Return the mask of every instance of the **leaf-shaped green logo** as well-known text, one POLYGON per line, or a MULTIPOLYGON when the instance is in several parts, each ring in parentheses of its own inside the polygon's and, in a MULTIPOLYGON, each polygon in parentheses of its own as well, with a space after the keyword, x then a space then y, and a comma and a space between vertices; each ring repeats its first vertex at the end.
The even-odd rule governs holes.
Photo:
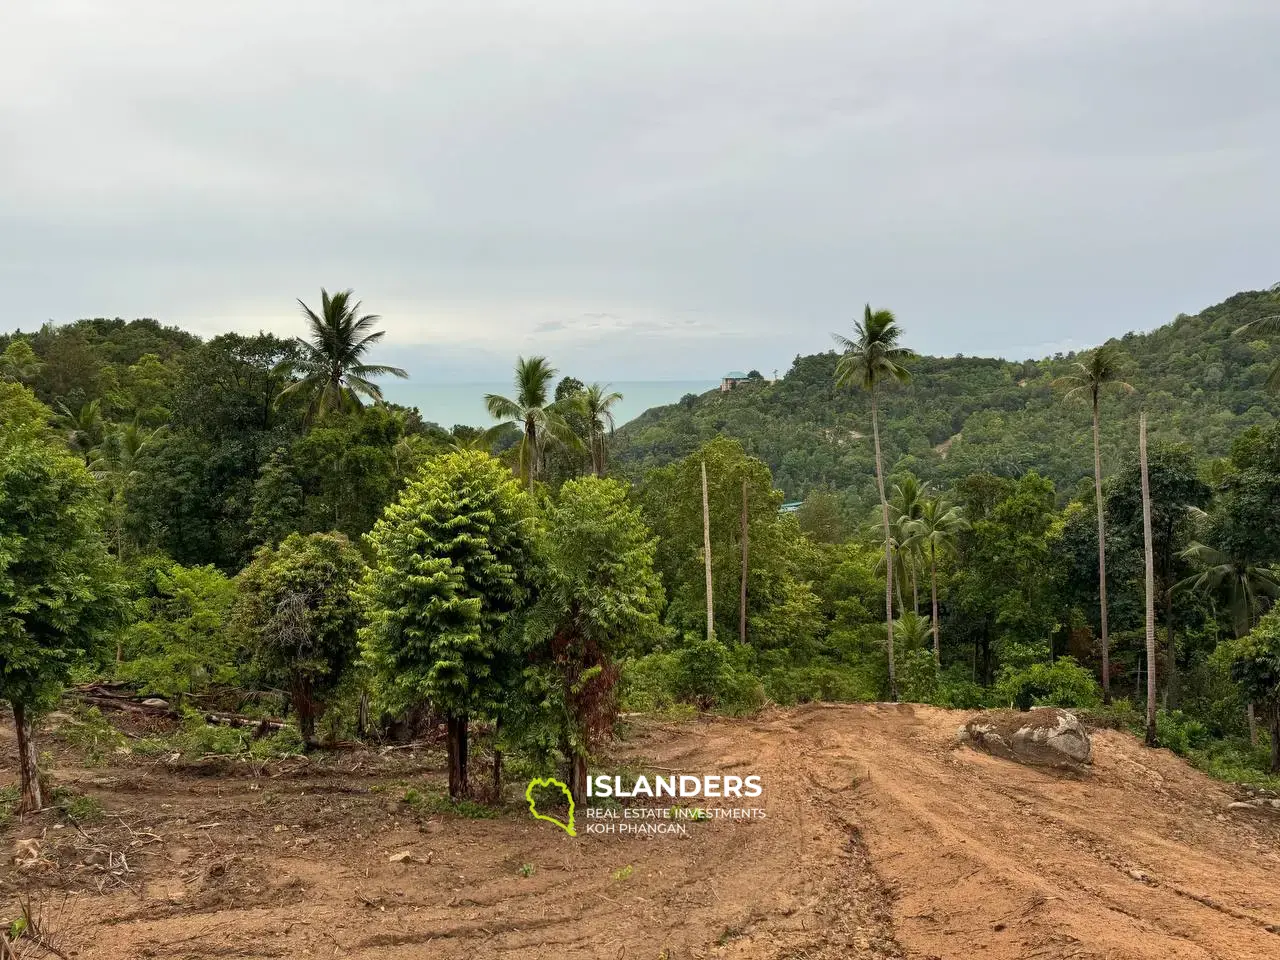
POLYGON ((536 778, 531 780, 526 790, 526 799, 529 804, 530 812, 535 819, 549 822, 561 828, 570 836, 576 836, 574 821, 575 804, 569 788, 562 782, 554 778, 536 778), (568 802, 568 824, 554 817, 539 813, 536 808, 536 801, 533 794, 537 787, 555 787, 562 791, 568 802))

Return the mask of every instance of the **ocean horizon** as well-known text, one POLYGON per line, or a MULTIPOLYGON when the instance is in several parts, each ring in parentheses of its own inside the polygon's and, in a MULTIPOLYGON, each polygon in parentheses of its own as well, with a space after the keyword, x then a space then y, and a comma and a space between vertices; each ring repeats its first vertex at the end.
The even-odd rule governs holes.
MULTIPOLYGON (((459 424, 474 426, 489 426, 494 422, 485 409, 483 397, 487 394, 512 395, 514 385, 510 380, 461 383, 417 383, 411 380, 382 380, 383 393, 388 401, 417 408, 424 420, 436 423, 447 429, 459 424)), ((719 379, 691 380, 614 381, 607 386, 623 395, 622 399, 614 405, 615 422, 620 426, 653 407, 675 403, 688 393, 701 394, 718 386, 719 379)))

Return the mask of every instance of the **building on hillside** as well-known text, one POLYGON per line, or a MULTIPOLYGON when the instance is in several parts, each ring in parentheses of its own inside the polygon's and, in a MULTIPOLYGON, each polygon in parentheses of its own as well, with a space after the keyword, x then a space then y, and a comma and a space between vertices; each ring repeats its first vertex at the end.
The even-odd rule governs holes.
POLYGON ((740 383, 746 382, 749 378, 745 372, 739 371, 731 371, 723 376, 720 388, 721 392, 727 392, 740 383))
POLYGON ((779 509, 779 514, 788 514, 798 512, 802 506, 804 501, 795 501, 793 502, 786 502, 781 505, 779 509))

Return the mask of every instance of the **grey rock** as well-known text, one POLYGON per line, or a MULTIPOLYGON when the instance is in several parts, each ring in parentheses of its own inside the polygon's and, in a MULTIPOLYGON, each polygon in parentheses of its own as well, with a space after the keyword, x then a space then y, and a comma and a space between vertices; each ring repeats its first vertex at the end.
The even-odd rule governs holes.
POLYGON ((1011 710, 993 710, 977 714, 960 728, 958 739, 993 755, 1029 765, 1078 770, 1091 761, 1092 748, 1088 733, 1075 715, 1065 710, 1049 707, 1022 712, 1011 710))

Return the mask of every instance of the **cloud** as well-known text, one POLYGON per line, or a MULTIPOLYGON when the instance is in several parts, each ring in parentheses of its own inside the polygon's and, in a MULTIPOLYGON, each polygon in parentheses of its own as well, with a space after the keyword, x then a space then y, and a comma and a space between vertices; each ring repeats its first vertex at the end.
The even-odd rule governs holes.
POLYGON ((715 374, 727 366, 785 367, 795 353, 824 349, 867 300, 896 309, 913 346, 936 353, 1020 353, 1023 344, 1092 343, 1279 279, 1280 157, 1280 59, 1274 55, 1280 8, 1260 0, 1091 0, 1068 5, 824 0, 601 4, 583 0, 341 3, 333 0, 175 4, 151 0, 10 0, 0 17, 5 35, 22 37, 0 62, 0 128, 12 134, 0 155, 0 280, 7 293, 0 328, 103 314, 154 316, 200 329, 298 329, 295 298, 317 299, 319 286, 351 287, 386 321, 389 345, 455 349, 504 373, 515 353, 542 350, 613 378, 715 374))

